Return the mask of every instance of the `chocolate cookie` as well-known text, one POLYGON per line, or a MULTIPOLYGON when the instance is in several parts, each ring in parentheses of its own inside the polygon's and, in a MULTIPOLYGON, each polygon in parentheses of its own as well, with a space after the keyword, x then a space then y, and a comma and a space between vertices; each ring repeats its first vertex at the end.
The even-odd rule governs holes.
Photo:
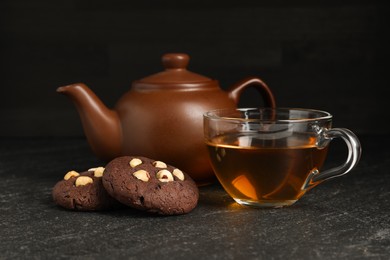
POLYGON ((65 175, 63 180, 59 181, 54 187, 52 193, 53 199, 56 204, 65 208, 75 210, 85 211, 104 210, 114 208, 120 205, 119 203, 110 196, 103 187, 102 180, 104 169, 103 167, 89 169, 88 171, 79 173, 75 171, 70 171, 65 175))
POLYGON ((163 162, 154 160, 139 156, 124 156, 115 159, 108 163, 105 169, 105 173, 103 177, 103 184, 108 193, 120 202, 131 207, 163 215, 169 215, 184 214, 189 212, 196 207, 199 196, 199 192, 195 183, 189 175, 172 166, 168 165, 163 162))

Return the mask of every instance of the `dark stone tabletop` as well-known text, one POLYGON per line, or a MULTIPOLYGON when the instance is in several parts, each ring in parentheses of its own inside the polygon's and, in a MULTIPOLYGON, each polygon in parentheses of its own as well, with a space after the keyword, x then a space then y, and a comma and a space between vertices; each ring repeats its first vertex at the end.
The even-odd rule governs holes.
MULTIPOLYGON (((291 207, 276 209, 257 209, 240 206, 231 199, 218 184, 201 187, 199 204, 190 214, 165 217, 149 215, 132 209, 125 209, 107 212, 75 212, 61 209, 54 204, 51 198, 51 188, 70 169, 81 170, 104 164, 91 154, 85 139, 79 138, 57 139, 53 138, 39 139, 18 139, 0 138, 0 259, 58 259, 62 258, 87 259, 103 258, 152 259, 307 259, 390 259, 390 253, 390 140, 390 136, 361 136, 363 155, 358 167, 345 176, 328 181, 312 190, 291 207)), ((346 155, 344 146, 335 142, 325 166, 329 167, 342 162, 346 155)))

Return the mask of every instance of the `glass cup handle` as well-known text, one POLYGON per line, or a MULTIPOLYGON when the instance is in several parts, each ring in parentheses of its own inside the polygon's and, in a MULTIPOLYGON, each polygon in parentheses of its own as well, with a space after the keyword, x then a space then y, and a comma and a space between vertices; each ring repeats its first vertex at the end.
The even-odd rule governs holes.
POLYGON ((322 129, 318 128, 319 138, 317 142, 317 146, 321 148, 326 146, 333 138, 337 138, 341 137, 347 145, 348 149, 348 156, 346 161, 340 166, 325 170, 321 172, 317 170, 313 171, 308 177, 302 189, 307 189, 317 182, 322 181, 341 176, 347 173, 353 169, 357 164, 360 158, 361 154, 361 145, 357 137, 353 132, 349 130, 344 128, 322 129))

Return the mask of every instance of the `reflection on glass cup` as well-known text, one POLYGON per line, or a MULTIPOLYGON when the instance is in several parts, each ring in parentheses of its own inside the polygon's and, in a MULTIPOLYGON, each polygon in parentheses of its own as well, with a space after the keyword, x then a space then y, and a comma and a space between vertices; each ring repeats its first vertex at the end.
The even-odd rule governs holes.
POLYGON ((361 153, 361 148, 359 140, 350 130, 341 128, 331 128, 332 116, 327 112, 308 109, 272 108, 244 108, 242 109, 224 109, 211 111, 204 113, 204 135, 213 169, 219 181, 229 195, 240 204, 261 207, 281 207, 293 204, 309 190, 325 180, 343 175, 355 167, 359 160, 361 153), (343 165, 322 171, 321 168, 328 153, 328 145, 332 139, 340 136, 348 146, 348 156, 346 161, 343 165))

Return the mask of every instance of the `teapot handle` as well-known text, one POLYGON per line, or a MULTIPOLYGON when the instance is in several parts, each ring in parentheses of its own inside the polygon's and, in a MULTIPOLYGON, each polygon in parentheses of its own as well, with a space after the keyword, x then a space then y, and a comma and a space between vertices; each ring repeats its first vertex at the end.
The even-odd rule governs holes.
POLYGON ((238 104, 241 94, 246 87, 254 87, 259 91, 265 102, 265 106, 275 108, 276 104, 274 97, 270 89, 261 79, 253 77, 251 77, 242 80, 238 82, 230 88, 229 88, 228 92, 229 98, 230 98, 237 104, 238 104))

